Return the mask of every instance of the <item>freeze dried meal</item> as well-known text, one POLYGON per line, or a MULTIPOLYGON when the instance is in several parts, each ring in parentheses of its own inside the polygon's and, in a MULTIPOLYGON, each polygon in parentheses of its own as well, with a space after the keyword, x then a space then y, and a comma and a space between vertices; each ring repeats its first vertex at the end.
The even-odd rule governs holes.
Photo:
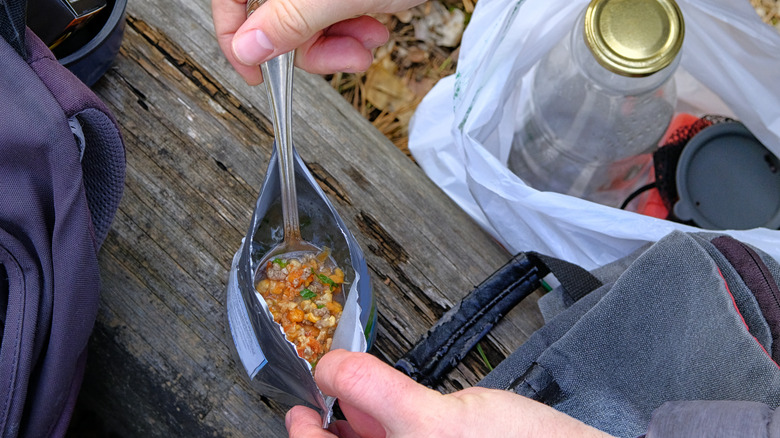
POLYGON ((325 265, 324 260, 328 256, 307 254, 300 257, 290 258, 276 258, 268 262, 265 268, 265 274, 256 286, 257 291, 263 296, 275 321, 282 326, 288 340, 295 345, 299 356, 314 366, 321 356, 330 349, 334 333, 342 313, 343 306, 333 298, 341 293, 344 280, 344 272, 339 268, 331 268, 325 265))

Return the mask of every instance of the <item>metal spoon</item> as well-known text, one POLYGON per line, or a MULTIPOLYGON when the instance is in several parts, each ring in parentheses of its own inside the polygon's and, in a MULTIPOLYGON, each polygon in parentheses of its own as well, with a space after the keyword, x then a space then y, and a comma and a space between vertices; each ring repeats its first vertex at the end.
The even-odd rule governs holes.
MULTIPOLYGON (((327 248, 322 248, 301 238, 295 174, 295 162, 303 163, 295 152, 292 139, 292 93, 294 69, 293 65, 295 50, 262 63, 261 68, 272 112, 274 133, 277 152, 283 224, 283 240, 268 251, 256 265, 253 280, 255 285, 266 276, 266 266, 275 258, 302 260, 305 255, 313 254, 322 267, 334 270, 338 265, 327 248)), ((330 420, 334 398, 321 393, 312 379, 310 386, 305 379, 297 385, 303 384, 303 392, 311 388, 311 402, 320 408, 324 429, 330 420)), ((247 16, 248 16, 267 0, 247 0, 247 16)), ((332 298, 344 305, 346 293, 339 293, 332 298)), ((339 225, 334 225, 335 229, 340 230, 339 225)), ((337 223, 342 223, 336 215, 337 223)), ((305 166, 302 173, 306 173, 305 166)))
POLYGON ((283 224, 284 236, 282 241, 263 256, 258 266, 262 272, 268 261, 283 254, 285 258, 299 258, 306 253, 322 253, 322 249, 302 238, 300 230, 296 187, 295 180, 294 157, 291 123, 292 119, 292 97, 293 69, 294 50, 280 55, 262 64, 262 71, 272 109, 274 131, 280 175, 283 224))
MULTIPOLYGON (((269 260, 283 255, 285 259, 300 258, 307 253, 322 254, 323 249, 303 239, 300 232, 294 162, 294 148, 292 140, 292 93, 294 69, 293 65, 295 50, 282 54, 261 64, 261 68, 273 116, 273 124, 281 182, 281 192, 284 236, 282 241, 263 256, 258 265, 257 281, 265 275, 265 268, 269 260)), ((248 0, 247 5, 247 17, 263 4, 266 0, 248 0)), ((330 256, 320 262, 331 267, 337 266, 330 256)))

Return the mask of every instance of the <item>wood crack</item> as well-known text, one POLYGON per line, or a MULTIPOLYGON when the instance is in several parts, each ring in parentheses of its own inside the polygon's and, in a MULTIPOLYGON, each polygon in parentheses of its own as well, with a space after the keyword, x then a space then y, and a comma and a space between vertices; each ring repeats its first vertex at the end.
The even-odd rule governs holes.
POLYGON ((198 88, 209 96, 225 109, 235 115, 234 110, 248 120, 248 124, 262 130, 264 134, 273 137, 273 130, 270 122, 258 116, 257 112, 252 110, 243 104, 212 76, 197 62, 162 32, 152 27, 144 21, 128 14, 127 19, 127 25, 147 41, 152 46, 157 49, 159 53, 198 88))
POLYGON ((347 193, 339 182, 318 163, 307 163, 307 166, 317 181, 322 190, 328 195, 341 201, 347 205, 352 205, 352 201, 347 193))
POLYGON ((387 261, 393 267, 397 266, 408 261, 409 255, 405 250, 376 219, 364 211, 360 211, 355 219, 355 223, 362 233, 374 241, 377 245, 369 245, 369 249, 375 254, 387 261))

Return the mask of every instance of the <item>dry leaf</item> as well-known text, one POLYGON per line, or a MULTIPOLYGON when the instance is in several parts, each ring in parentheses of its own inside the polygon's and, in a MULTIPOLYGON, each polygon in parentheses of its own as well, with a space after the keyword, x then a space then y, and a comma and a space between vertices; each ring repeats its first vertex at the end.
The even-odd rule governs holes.
POLYGON ((406 58, 409 62, 414 63, 422 63, 428 60, 428 51, 421 48, 417 46, 412 46, 407 49, 406 58))
POLYGON ((411 22, 414 17, 414 12, 411 10, 403 10, 405 11, 401 11, 394 14, 398 19, 400 21, 403 23, 407 24, 411 22))
POLYGON ((408 104, 414 100, 414 95, 405 84, 402 79, 395 74, 397 68, 387 56, 382 61, 373 63, 366 74, 365 86, 366 92, 366 98, 373 106, 381 111, 394 111, 404 105, 408 104))
POLYGON ((459 9, 448 10, 445 6, 438 2, 430 2, 430 12, 421 19, 414 22, 415 37, 419 40, 435 45, 446 47, 454 47, 459 45, 465 26, 465 13, 459 9))

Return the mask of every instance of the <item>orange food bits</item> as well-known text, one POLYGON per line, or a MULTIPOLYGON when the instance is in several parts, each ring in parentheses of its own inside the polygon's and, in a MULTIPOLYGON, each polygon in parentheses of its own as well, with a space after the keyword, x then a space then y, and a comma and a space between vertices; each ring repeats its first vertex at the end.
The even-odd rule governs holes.
POLYGON ((287 312, 287 318, 292 322, 299 322, 303 321, 304 317, 304 313, 301 309, 297 308, 294 308, 287 312))
POLYGON ((335 273, 329 276, 329 277, 334 283, 339 284, 343 283, 344 281, 344 273, 340 268, 336 268, 334 272, 335 273))
POLYGON ((289 259, 277 258, 265 266, 261 276, 261 280, 256 283, 256 289, 264 298, 274 320, 282 326, 288 340, 294 344, 299 355, 314 366, 322 355, 330 349, 334 332, 343 311, 343 306, 334 300, 334 296, 340 296, 345 273, 339 268, 332 269, 324 265, 326 255, 306 255, 299 259, 289 259))
POLYGON ((282 283, 277 282, 273 282, 273 284, 269 286, 270 293, 276 295, 280 295, 284 293, 285 289, 285 285, 282 283))

